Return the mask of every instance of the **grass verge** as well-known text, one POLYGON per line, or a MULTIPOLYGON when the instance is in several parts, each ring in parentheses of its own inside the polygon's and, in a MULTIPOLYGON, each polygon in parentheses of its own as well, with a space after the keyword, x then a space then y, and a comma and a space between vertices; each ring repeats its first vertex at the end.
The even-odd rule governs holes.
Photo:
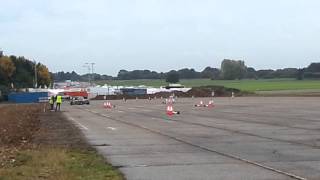
POLYGON ((89 180, 103 180, 107 179, 114 180, 119 180, 124 179, 117 170, 110 165, 106 164, 103 158, 95 153, 94 151, 74 150, 71 150, 63 148, 53 148, 43 147, 45 148, 23 150, 16 153, 15 158, 11 162, 9 166, 0 169, 0 180, 16 180, 35 179, 70 180, 74 179, 89 180))

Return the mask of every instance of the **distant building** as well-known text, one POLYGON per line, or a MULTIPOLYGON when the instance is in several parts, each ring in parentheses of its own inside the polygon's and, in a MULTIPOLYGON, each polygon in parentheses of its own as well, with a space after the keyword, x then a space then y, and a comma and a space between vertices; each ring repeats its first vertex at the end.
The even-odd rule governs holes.
POLYGON ((3 51, 0 50, 0 57, 4 56, 3 55, 3 51))

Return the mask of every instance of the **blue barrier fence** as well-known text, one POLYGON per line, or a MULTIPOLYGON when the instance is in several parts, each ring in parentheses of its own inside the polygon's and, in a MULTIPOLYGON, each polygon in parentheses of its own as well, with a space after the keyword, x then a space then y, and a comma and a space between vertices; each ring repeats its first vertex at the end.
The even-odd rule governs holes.
POLYGON ((20 103, 37 103, 42 101, 42 99, 48 98, 48 92, 24 92, 20 93, 21 92, 17 93, 10 93, 8 97, 9 102, 20 103))

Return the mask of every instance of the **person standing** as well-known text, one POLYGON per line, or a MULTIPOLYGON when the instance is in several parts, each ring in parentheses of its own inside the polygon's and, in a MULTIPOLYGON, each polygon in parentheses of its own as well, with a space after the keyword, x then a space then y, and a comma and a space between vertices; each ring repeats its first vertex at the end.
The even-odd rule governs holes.
POLYGON ((51 96, 49 102, 50 106, 50 110, 53 111, 54 105, 54 96, 51 96))
POLYGON ((58 111, 56 110, 60 111, 60 109, 62 101, 62 96, 58 94, 57 96, 56 103, 56 107, 55 111, 58 111))

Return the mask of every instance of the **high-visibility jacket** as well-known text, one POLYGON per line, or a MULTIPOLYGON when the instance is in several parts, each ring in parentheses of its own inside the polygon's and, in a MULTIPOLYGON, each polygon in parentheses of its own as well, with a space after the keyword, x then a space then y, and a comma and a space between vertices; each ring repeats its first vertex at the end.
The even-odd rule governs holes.
POLYGON ((63 96, 59 95, 58 94, 56 102, 61 104, 62 102, 62 97, 63 96))
POLYGON ((49 104, 54 104, 54 100, 52 96, 49 101, 49 104))

